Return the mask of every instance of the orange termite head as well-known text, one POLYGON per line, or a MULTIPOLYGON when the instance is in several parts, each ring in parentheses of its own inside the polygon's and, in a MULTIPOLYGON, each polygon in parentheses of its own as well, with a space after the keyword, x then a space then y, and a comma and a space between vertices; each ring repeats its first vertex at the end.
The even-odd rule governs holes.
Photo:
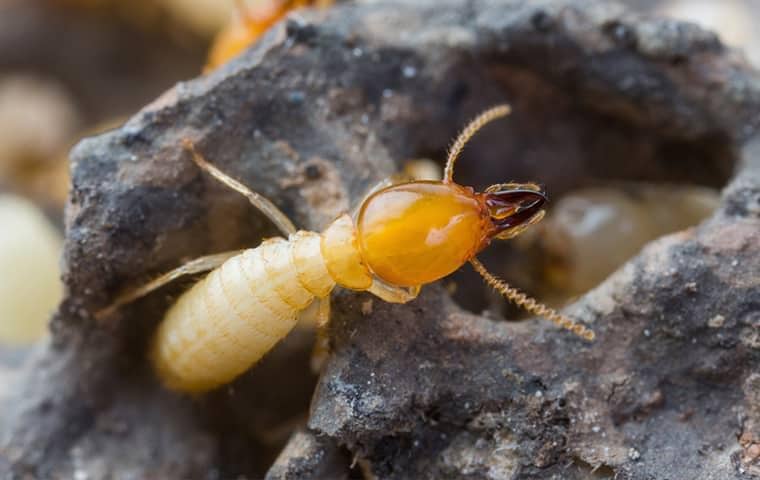
POLYGON ((493 238, 512 238, 542 218, 546 195, 537 184, 496 184, 482 193, 475 193, 471 187, 464 187, 452 182, 416 181, 384 188, 367 198, 361 207, 356 222, 359 246, 365 263, 380 279, 397 286, 417 286, 432 282, 446 276, 459 268, 489 244, 493 238))
POLYGON ((504 103, 487 110, 474 119, 460 134, 450 148, 442 181, 417 181, 389 187, 374 193, 362 204, 356 219, 358 245, 365 265, 381 280, 396 286, 418 286, 443 278, 471 260, 495 238, 502 239, 512 238, 540 220, 544 214, 543 207, 547 200, 546 194, 539 185, 532 183, 506 183, 493 185, 481 193, 476 193, 472 188, 459 185, 453 181, 454 164, 468 141, 478 130, 491 121, 509 114, 512 108, 504 103))
POLYGON ((492 238, 503 239, 513 238, 542 219, 545 214, 544 206, 548 200, 545 190, 539 185, 532 183, 521 184, 517 183, 495 184, 487 188, 483 194, 483 201, 489 213, 494 229, 491 235, 492 238))
POLYGON ((506 239, 514 237, 543 218, 547 196, 542 187, 533 183, 508 183, 491 185, 482 193, 476 193, 472 188, 460 186, 453 181, 454 165, 465 146, 475 133, 488 123, 511 113, 510 105, 502 104, 486 110, 467 125, 450 147, 442 181, 418 181, 389 187, 374 193, 363 202, 356 218, 356 237, 364 265, 379 279, 392 285, 404 287, 416 287, 443 278, 469 261, 486 282, 505 297, 534 314, 542 316, 588 340, 593 340, 594 332, 529 297, 489 272, 475 256, 494 239, 506 239))

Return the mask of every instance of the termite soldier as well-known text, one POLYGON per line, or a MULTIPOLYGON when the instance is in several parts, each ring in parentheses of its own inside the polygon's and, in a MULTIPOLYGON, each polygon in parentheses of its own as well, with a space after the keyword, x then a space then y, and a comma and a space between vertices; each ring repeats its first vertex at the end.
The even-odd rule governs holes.
POLYGON ((419 181, 381 186, 362 202, 353 218, 348 213, 337 218, 321 233, 298 231, 278 207, 209 164, 187 139, 184 144, 198 166, 223 183, 248 197, 288 238, 268 239, 256 248, 199 258, 133 291, 121 295, 101 316, 124 304, 142 296, 181 275, 214 270, 181 296, 165 315, 152 342, 151 358, 163 383, 170 389, 189 392, 202 392, 229 382, 256 363, 295 326, 300 313, 316 300, 322 327, 329 321, 329 297, 335 286, 372 293, 386 302, 405 303, 415 299, 422 285, 444 278, 468 261, 494 289, 530 312, 546 318, 588 340, 593 340, 594 332, 530 298, 489 273, 475 256, 494 239, 511 239, 544 217, 545 192, 535 183, 494 184, 481 193, 453 182, 454 163, 469 139, 488 122, 510 114, 510 106, 500 105, 483 112, 464 129, 450 149, 442 181, 419 181))

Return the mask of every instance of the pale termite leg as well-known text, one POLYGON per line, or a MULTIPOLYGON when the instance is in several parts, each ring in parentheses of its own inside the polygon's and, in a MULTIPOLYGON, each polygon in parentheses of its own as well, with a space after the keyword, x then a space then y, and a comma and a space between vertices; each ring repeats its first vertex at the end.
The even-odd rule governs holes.
POLYGON ((243 252, 243 250, 236 250, 200 257, 188 262, 177 268, 172 270, 137 288, 125 291, 117 296, 113 303, 95 313, 95 318, 100 319, 107 317, 120 307, 144 296, 171 282, 180 277, 212 270, 220 266, 227 260, 243 252))
POLYGON ((327 327, 330 319, 331 306, 330 301, 330 297, 329 296, 322 298, 318 299, 317 323, 317 327, 322 329, 327 327))
MULTIPOLYGON (((286 237, 297 232, 296 228, 287 216, 268 199, 246 187, 211 164, 197 151, 193 143, 188 139, 184 139, 182 143, 184 148, 190 152, 196 165, 230 188, 242 194, 274 224, 286 237)), ((137 299, 184 275, 212 270, 220 266, 228 259, 242 252, 242 250, 237 251, 215 254, 198 258, 162 275, 154 280, 135 289, 129 290, 119 295, 113 303, 95 314, 97 318, 104 318, 120 307, 137 299)))
POLYGON ((310 366, 313 372, 317 373, 320 372, 330 353, 329 342, 329 335, 328 328, 330 316, 330 296, 315 300, 318 302, 316 333, 316 339, 310 360, 310 366))
POLYGON ((456 139, 449 150, 447 161, 444 171, 444 183, 448 183, 452 182, 455 163, 468 141, 483 127, 490 122, 496 119, 504 117, 511 113, 511 107, 505 103, 491 108, 482 113, 468 124, 456 139))
POLYGON ((487 271, 483 265, 477 258, 473 257, 470 262, 474 269, 483 277, 487 284, 496 290, 506 298, 527 311, 535 315, 541 316, 550 320, 557 325, 572 332, 577 335, 589 341, 593 341, 595 337, 595 333, 583 325, 575 322, 569 318, 546 306, 516 289, 487 271))
POLYGON ((183 147, 191 153, 194 161, 200 168, 208 173, 225 185, 243 195, 273 223, 286 237, 298 231, 292 222, 278 207, 265 197, 253 191, 238 181, 226 174, 210 163, 197 151, 192 141, 186 138, 182 140, 183 147))
POLYGON ((400 287, 388 284, 378 279, 374 279, 372 285, 366 290, 369 292, 388 303, 406 303, 416 298, 421 290, 421 286, 407 287, 400 287))

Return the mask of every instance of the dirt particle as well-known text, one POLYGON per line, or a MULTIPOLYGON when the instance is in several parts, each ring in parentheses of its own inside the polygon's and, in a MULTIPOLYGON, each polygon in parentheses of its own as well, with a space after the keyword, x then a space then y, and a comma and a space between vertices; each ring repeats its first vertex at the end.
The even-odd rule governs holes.
POLYGON ((708 326, 711 328, 720 328, 724 326, 726 320, 724 316, 719 314, 718 314, 708 320, 708 326))

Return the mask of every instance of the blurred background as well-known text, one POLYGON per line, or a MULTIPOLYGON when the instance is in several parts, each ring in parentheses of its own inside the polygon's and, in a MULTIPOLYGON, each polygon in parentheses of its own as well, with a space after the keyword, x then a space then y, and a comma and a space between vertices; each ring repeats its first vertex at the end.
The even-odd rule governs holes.
MULTIPOLYGON (((63 237, 64 209, 69 183, 68 152, 78 139, 117 126, 178 81, 190 79, 218 67, 236 55, 289 10, 302 7, 329 8, 332 0, 0 0, 0 273, 0 393, 27 350, 46 336, 48 318, 63 294, 59 265, 63 237)), ((655 220, 636 213, 648 208, 658 185, 620 185, 571 193, 554 204, 544 226, 515 246, 531 264, 507 262, 503 272, 507 278, 558 306, 595 285, 652 239, 699 222, 716 206, 718 192, 704 188, 669 191, 677 199, 669 203, 674 207, 655 220), (597 260, 605 249, 604 261, 597 260)), ((743 48, 748 61, 760 66, 760 33, 755 26, 760 10, 760 2, 753 0, 632 0, 626 3, 644 13, 653 13, 692 21, 719 32, 726 44, 743 48)), ((495 297, 488 308, 502 315, 505 307, 495 297)))

